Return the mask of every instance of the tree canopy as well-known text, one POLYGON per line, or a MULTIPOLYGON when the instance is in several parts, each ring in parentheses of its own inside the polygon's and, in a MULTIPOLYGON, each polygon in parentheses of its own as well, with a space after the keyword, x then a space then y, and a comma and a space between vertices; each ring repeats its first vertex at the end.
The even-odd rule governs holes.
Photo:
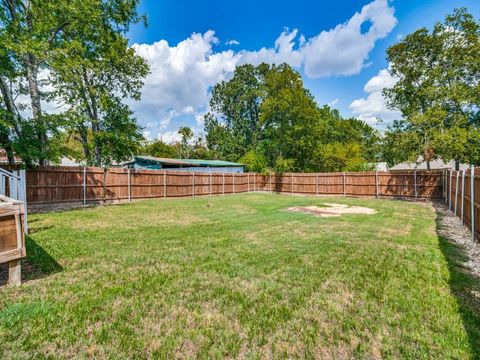
POLYGON ((480 158, 480 135, 479 131, 480 109, 480 23, 465 9, 458 9, 452 14, 447 16, 443 22, 437 22, 431 31, 422 28, 408 35, 404 39, 387 50, 387 56, 391 66, 390 73, 399 80, 392 88, 383 90, 390 107, 401 111, 403 118, 402 124, 396 123, 385 135, 390 158, 396 151, 396 156, 403 160, 420 155, 427 161, 440 157, 446 160, 453 160, 479 164, 480 158))
POLYGON ((76 154, 89 165, 106 165, 129 158, 136 150, 142 139, 140 128, 128 107, 122 101, 127 98, 139 100, 143 79, 148 74, 148 64, 129 47, 125 35, 131 25, 144 19, 137 13, 138 0, 60 0, 56 1, 40 0, 23 1, 19 0, 2 0, 0 4, 0 93, 0 146, 6 149, 10 160, 13 161, 13 151, 29 165, 44 164, 66 153, 76 154), (20 94, 29 98, 28 110, 16 100, 20 94), (46 102, 59 105, 57 111, 45 111, 46 102), (72 145, 72 141, 81 144, 82 153, 67 148, 72 145))
POLYGON ((213 88, 210 106, 212 111, 205 116, 205 127, 207 146, 227 160, 244 162, 250 170, 263 171, 270 169, 280 172, 291 171, 330 171, 357 170, 365 168, 366 163, 376 160, 376 149, 379 139, 379 133, 361 120, 342 118, 337 110, 333 110, 327 106, 319 107, 311 94, 304 86, 301 76, 287 64, 275 65, 262 64, 256 67, 247 64, 237 67, 232 80, 220 82, 213 88))

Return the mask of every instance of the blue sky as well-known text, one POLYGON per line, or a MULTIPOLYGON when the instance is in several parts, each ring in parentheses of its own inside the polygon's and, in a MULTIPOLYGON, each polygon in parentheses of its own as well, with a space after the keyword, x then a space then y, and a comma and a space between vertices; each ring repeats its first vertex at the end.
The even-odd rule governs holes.
POLYGON ((387 71, 388 65, 385 58, 386 49, 407 34, 423 26, 431 27, 435 21, 441 20, 456 7, 467 7, 476 17, 480 18, 480 0, 440 0, 418 1, 409 0, 333 1, 261 1, 245 0, 235 3, 230 1, 142 0, 140 11, 148 16, 148 28, 137 25, 128 34, 131 45, 150 62, 152 73, 146 80, 142 101, 131 104, 139 121, 145 128, 145 135, 151 138, 161 137, 168 141, 174 140, 179 126, 190 126, 199 134, 202 130, 202 116, 208 110, 209 90, 216 82, 230 77, 235 66, 242 63, 287 62, 302 74, 305 83, 320 105, 329 104, 339 109, 344 116, 356 116, 380 128, 399 115, 386 109, 380 90, 395 83, 387 71), (384 123, 378 123, 377 118, 382 118, 384 123))

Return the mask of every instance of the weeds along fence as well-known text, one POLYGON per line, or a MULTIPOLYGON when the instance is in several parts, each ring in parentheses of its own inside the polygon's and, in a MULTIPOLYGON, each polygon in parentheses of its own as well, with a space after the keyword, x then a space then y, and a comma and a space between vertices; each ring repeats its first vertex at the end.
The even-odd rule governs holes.
POLYGON ((129 201, 140 199, 157 198, 191 197, 224 194, 230 194, 257 191, 312 195, 331 195, 352 196, 441 199, 444 195, 445 172, 408 172, 314 173, 265 174, 245 173, 240 174, 147 170, 134 170, 119 168, 106 169, 94 167, 67 167, 53 166, 28 170, 26 190, 28 206, 33 209, 40 208, 70 207, 93 204, 129 201))
POLYGON ((480 239, 480 177, 478 174, 479 170, 472 167, 468 170, 464 171, 450 171, 444 172, 444 201, 457 217, 459 217, 464 225, 471 229, 472 239, 480 239))

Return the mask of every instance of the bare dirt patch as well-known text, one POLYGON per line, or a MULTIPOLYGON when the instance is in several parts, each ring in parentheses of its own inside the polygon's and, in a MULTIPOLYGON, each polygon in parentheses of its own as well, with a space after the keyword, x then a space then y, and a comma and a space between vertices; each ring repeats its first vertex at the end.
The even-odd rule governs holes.
POLYGON ((370 208, 357 206, 351 206, 343 204, 329 203, 325 203, 326 207, 311 206, 299 207, 291 207, 287 209, 287 211, 298 212, 310 214, 320 217, 338 217, 344 214, 363 214, 368 215, 377 214, 376 210, 370 208))

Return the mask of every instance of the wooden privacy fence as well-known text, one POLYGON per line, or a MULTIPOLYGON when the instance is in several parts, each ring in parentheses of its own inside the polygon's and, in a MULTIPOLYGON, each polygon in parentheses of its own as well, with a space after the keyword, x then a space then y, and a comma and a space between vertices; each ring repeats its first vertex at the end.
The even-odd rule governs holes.
POLYGON ((149 170, 134 170, 119 168, 106 169, 93 167, 69 167, 51 166, 27 171, 27 202, 29 206, 84 205, 98 203, 104 203, 152 198, 191 197, 209 195, 240 193, 254 191, 262 191, 295 194, 356 196, 441 199, 444 193, 445 172, 405 172, 321 173, 260 174, 250 173, 215 173, 149 170))
POLYGON ((480 178, 478 175, 478 168, 476 169, 472 166, 469 170, 463 171, 448 171, 444 173, 444 200, 448 205, 449 209, 457 216, 461 219, 462 223, 471 229, 472 239, 474 240, 480 238, 480 178))

